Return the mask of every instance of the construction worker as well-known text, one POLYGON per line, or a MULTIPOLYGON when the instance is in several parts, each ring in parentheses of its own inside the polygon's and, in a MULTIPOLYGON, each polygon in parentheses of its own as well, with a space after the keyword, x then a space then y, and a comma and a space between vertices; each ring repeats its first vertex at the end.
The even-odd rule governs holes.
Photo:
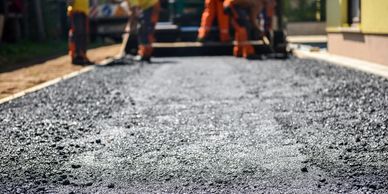
POLYGON ((230 40, 229 29, 229 17, 226 13, 225 15, 223 4, 223 0, 205 0, 205 8, 203 12, 201 21, 201 25, 198 32, 198 41, 203 42, 208 35, 211 29, 215 17, 217 17, 218 21, 219 31, 220 41, 223 42, 229 42, 230 40))
POLYGON ((135 60, 142 61, 151 62, 151 58, 153 50, 152 44, 155 40, 154 35, 156 25, 159 19, 160 5, 159 0, 127 0, 131 10, 131 14, 136 16, 130 18, 138 18, 140 26, 138 30, 138 44, 139 42, 138 50, 138 54, 135 58, 135 60))
POLYGON ((70 19, 69 42, 69 53, 71 57, 73 64, 80 65, 89 65, 94 64, 87 58, 87 46, 89 26, 88 24, 89 2, 88 0, 68 0, 68 15, 70 19))
POLYGON ((257 17, 262 9, 262 0, 224 0, 224 6, 225 12, 232 16, 232 25, 235 30, 235 41, 237 42, 233 50, 233 55, 237 57, 243 57, 247 59, 260 59, 261 57, 256 54, 253 46, 249 42, 249 38, 248 31, 252 29, 256 29, 256 30, 260 31, 260 22, 257 17))

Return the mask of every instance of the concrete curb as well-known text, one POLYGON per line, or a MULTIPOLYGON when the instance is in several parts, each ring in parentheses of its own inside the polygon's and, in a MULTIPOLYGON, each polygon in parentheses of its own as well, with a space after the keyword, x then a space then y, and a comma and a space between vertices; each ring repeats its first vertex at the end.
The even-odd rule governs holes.
POLYGON ((388 78, 388 66, 371 62, 356 59, 352 58, 335 55, 330 54, 326 52, 312 52, 304 50, 296 49, 293 52, 294 56, 298 57, 299 58, 310 58, 324 61, 338 65, 350 68, 369 73, 384 77, 384 78, 388 78))
POLYGON ((312 35, 308 36, 288 36, 287 39, 288 42, 293 44, 314 43, 327 43, 327 36, 323 35, 311 36, 312 35))
POLYGON ((69 79, 77 76, 95 69, 95 66, 90 66, 82 69, 63 76, 43 83, 32 87, 17 93, 7 97, 0 99, 0 105, 18 98, 28 94, 48 87, 60 82, 61 81, 69 79))

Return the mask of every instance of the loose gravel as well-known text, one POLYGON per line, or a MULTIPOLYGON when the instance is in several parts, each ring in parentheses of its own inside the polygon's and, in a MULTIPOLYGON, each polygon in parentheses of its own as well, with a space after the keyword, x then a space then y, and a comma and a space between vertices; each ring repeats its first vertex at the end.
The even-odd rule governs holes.
POLYGON ((312 60, 289 59, 285 60, 248 61, 229 57, 191 57, 187 58, 159 58, 152 65, 141 64, 103 67, 18 99, 0 106, 0 193, 254 193, 388 193, 388 113, 388 80, 383 78, 312 60))

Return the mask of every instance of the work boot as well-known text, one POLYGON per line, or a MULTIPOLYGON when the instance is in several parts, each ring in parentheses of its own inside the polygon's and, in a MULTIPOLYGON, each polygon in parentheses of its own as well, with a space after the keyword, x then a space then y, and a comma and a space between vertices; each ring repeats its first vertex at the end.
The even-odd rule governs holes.
POLYGON ((72 59, 72 64, 77 65, 85 66, 90 65, 94 65, 95 63, 91 61, 87 58, 81 57, 76 57, 72 59))
POLYGON ((247 60, 263 60, 266 58, 262 55, 254 54, 252 54, 245 57, 247 60))
POLYGON ((85 60, 84 58, 84 64, 82 64, 86 66, 90 65, 94 65, 95 63, 86 58, 85 60))
POLYGON ((237 54, 232 55, 237 58, 242 58, 243 56, 243 55, 239 53, 237 54))
POLYGON ((94 65, 95 63, 89 60, 87 56, 86 58, 86 54, 83 58, 84 62, 83 65, 86 66, 90 65, 94 65))
POLYGON ((74 57, 72 60, 72 64, 77 65, 84 65, 85 61, 83 57, 74 57))
POLYGON ((233 51, 233 56, 238 57, 236 58, 240 58, 243 57, 242 48, 238 46, 234 46, 233 51))
POLYGON ((197 40, 197 42, 203 43, 206 42, 206 38, 202 37, 198 37, 197 40))
POLYGON ((151 63, 151 57, 141 56, 142 55, 138 55, 134 57, 134 60, 140 62, 144 62, 151 63))

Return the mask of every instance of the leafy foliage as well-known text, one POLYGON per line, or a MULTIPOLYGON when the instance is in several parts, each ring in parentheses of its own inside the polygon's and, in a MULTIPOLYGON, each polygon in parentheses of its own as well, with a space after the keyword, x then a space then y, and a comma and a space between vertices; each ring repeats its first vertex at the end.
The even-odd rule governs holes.
POLYGON ((325 21, 326 17, 326 0, 283 0, 284 6, 285 16, 289 22, 314 21, 325 21), (320 18, 317 16, 320 15, 320 18))

